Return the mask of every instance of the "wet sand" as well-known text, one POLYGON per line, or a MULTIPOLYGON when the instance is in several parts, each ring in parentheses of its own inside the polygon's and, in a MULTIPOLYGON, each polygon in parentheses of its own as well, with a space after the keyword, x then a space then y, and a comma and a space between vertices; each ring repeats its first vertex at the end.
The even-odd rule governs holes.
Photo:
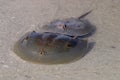
POLYGON ((120 78, 120 0, 0 0, 0 80, 75 80, 119 80, 120 78), (62 19, 72 17, 78 17, 83 14, 89 11, 90 10, 94 10, 85 18, 87 19, 93 24, 96 26, 97 30, 95 34, 91 37, 89 39, 90 42, 95 42, 95 43, 94 47, 90 50, 86 56, 79 60, 75 62, 67 64, 53 65, 49 65, 35 64, 28 62, 27 62, 19 58, 13 51, 13 46, 16 41, 23 35, 27 32, 30 31, 34 30, 38 30, 38 24, 41 26, 48 22, 53 20, 56 19, 62 19))

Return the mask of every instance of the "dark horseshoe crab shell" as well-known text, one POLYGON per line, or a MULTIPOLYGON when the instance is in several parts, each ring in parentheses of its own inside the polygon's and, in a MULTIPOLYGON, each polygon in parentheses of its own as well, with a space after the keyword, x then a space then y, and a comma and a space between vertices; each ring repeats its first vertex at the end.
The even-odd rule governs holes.
POLYGON ((67 63, 78 59, 84 56, 85 53, 87 48, 88 44, 87 40, 80 39, 76 38, 74 38, 71 36, 61 34, 57 33, 53 33, 49 32, 38 33, 34 31, 35 32, 29 32, 27 33, 17 41, 14 47, 14 52, 20 57, 25 60, 32 62, 46 64, 56 64, 67 63), (65 45, 68 43, 72 44, 68 46, 66 47, 65 45), (51 45, 48 45, 48 43, 51 43, 51 45))
POLYGON ((95 27, 87 20, 83 18, 88 15, 91 11, 88 12, 77 18, 70 18, 62 20, 55 20, 47 24, 40 28, 41 31, 45 32, 46 31, 51 32, 64 34, 74 36, 85 36, 90 34, 90 35, 95 31, 95 27))

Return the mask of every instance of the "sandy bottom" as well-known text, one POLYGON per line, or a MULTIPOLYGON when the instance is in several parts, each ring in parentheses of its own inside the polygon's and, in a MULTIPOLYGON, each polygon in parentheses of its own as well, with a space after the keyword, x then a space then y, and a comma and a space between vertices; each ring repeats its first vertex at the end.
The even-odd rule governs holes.
POLYGON ((120 0, 0 0, 0 80, 75 80, 119 80, 120 78, 120 0), (38 24, 41 26, 46 23, 55 19, 62 19, 72 17, 77 17, 89 11, 89 10, 93 10, 91 14, 90 14, 86 17, 90 22, 96 26, 97 30, 95 34, 91 37, 89 39, 90 42, 95 42, 95 44, 93 48, 86 56, 79 60, 75 62, 67 64, 53 65, 49 65, 35 64, 28 62, 25 61, 19 58, 13 51, 13 46, 16 41, 23 35, 27 32, 30 31, 34 30, 38 30, 38 24))

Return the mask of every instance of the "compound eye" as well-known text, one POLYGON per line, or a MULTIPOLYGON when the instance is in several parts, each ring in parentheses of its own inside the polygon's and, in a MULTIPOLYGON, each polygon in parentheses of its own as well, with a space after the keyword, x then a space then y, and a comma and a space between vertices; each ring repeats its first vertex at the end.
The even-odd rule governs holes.
POLYGON ((68 44, 67 47, 72 47, 72 45, 70 44, 68 44))
POLYGON ((28 35, 25 39, 26 40, 30 39, 29 38, 28 35))
POLYGON ((67 25, 65 24, 63 27, 64 31, 65 30, 67 29, 67 25))
POLYGON ((68 43, 64 46, 67 48, 71 48, 73 46, 69 43, 68 43))

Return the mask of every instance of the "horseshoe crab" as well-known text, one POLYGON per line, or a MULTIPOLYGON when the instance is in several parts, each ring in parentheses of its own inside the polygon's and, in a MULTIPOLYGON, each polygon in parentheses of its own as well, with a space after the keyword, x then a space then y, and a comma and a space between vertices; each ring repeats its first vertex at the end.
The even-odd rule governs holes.
POLYGON ((84 17, 88 15, 88 14, 92 12, 90 11, 77 18, 72 18, 74 17, 70 18, 61 20, 57 19, 59 20, 55 20, 51 22, 46 25, 45 25, 39 29, 43 32, 47 32, 45 31, 50 32, 59 33, 68 35, 80 37, 89 35, 90 33, 90 35, 94 32, 95 28, 88 20, 84 19, 84 17))
POLYGON ((23 59, 31 62, 47 64, 54 64, 67 63, 73 61, 82 57, 83 57, 85 52, 87 48, 88 42, 87 40, 81 39, 80 38, 69 35, 57 33, 49 32, 44 32, 40 33, 33 31, 34 32, 29 32, 27 33, 17 41, 14 47, 14 51, 17 55, 23 59))
POLYGON ((40 33, 33 31, 34 32, 29 32, 27 33, 18 40, 14 46, 14 51, 17 55, 23 59, 31 62, 47 64, 56 64, 67 63, 78 59, 84 56, 87 50, 88 45, 88 41, 85 38, 90 36, 95 30, 96 28, 87 20, 83 18, 88 15, 91 11, 88 12, 77 18, 70 18, 62 20, 55 20, 46 25, 42 26, 44 27, 39 27, 40 33))

